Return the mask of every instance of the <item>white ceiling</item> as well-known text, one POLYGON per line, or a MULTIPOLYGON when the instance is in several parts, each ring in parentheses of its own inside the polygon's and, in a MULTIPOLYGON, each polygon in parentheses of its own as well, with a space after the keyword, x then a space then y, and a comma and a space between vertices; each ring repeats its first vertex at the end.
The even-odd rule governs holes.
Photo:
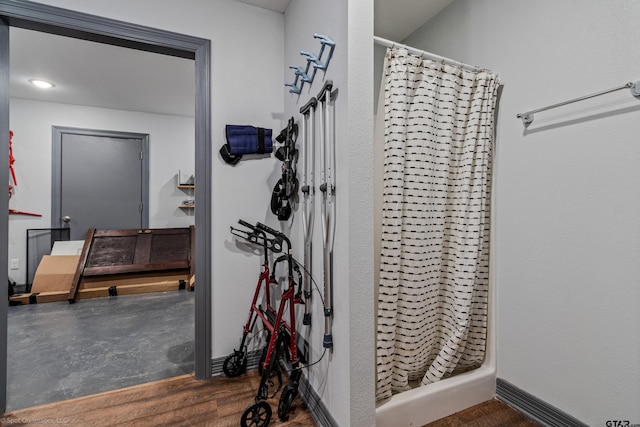
MULTIPOLYGON (((10 31, 10 97, 162 114, 188 116, 194 116, 194 63, 190 60, 58 36, 12 27, 10 31), (49 80, 57 86, 45 92, 36 88, 27 81, 34 78, 49 80)), ((455 0, 375 0, 375 35, 395 41, 402 40, 455 0)), ((290 0, 235 0, 280 13, 285 12, 290 0)))
POLYGON ((375 0, 374 7, 374 35, 399 42, 408 36, 419 28, 430 19, 456 0, 375 0))
POLYGON ((237 1, 255 6, 274 11, 280 13, 284 13, 289 4, 290 0, 235 0, 237 1))
MULTIPOLYGON (((374 34, 380 37, 386 38, 395 41, 401 41, 420 27, 426 22, 456 0, 375 0, 374 5, 374 34)), ((281 13, 285 12, 290 0, 235 0, 237 1, 281 13)))
POLYGON ((16 98, 129 110, 173 115, 194 116, 195 64, 191 60, 157 54, 11 27, 10 32, 10 97, 16 98), (54 88, 46 90, 39 89, 28 82, 33 78, 46 80, 55 84, 54 88))

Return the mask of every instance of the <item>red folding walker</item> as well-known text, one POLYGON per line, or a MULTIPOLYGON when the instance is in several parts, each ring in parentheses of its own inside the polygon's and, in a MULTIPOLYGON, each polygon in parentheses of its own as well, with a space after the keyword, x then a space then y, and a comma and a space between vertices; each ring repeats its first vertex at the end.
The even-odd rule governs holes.
POLYGON ((261 244, 264 250, 264 261, 250 308, 248 320, 244 326, 240 347, 226 358, 223 365, 223 372, 230 377, 237 377, 246 371, 247 361, 247 336, 253 329, 258 318, 260 318, 267 332, 266 344, 263 348, 258 370, 262 377, 254 403, 248 406, 241 418, 241 427, 263 427, 269 424, 272 413, 271 407, 266 401, 269 397, 268 388, 275 386, 274 377, 278 378, 278 387, 271 397, 275 396, 282 387, 282 377, 278 361, 282 356, 286 356, 292 367, 288 383, 282 391, 278 406, 278 416, 282 421, 286 421, 293 401, 298 393, 299 380, 301 375, 296 338, 295 305, 304 303, 302 297, 302 277, 298 266, 292 255, 291 243, 286 235, 260 223, 254 226, 240 219, 239 223, 250 231, 230 227, 232 234, 245 239, 252 243, 261 244), (276 265, 281 262, 287 262, 287 287, 281 295, 280 303, 277 309, 272 305, 270 285, 277 284, 274 274, 276 265), (275 259, 270 273, 268 257, 268 249, 276 253, 283 250, 283 243, 287 244, 285 254, 275 259), (266 308, 257 303, 263 286, 266 308), (294 271, 298 276, 297 284, 294 277, 294 271), (288 310, 288 323, 284 318, 288 310), (267 238, 268 233, 274 238, 267 238))

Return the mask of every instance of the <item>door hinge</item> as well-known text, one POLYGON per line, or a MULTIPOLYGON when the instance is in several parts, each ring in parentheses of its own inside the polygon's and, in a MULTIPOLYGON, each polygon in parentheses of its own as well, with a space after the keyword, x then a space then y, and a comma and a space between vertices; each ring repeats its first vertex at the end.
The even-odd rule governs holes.
POLYGON ((139 207, 139 211, 142 212, 143 212, 144 205, 142 204, 144 203, 140 203, 139 207))
POLYGON ((143 160, 143 153, 141 150, 140 155, 140 160, 143 160))

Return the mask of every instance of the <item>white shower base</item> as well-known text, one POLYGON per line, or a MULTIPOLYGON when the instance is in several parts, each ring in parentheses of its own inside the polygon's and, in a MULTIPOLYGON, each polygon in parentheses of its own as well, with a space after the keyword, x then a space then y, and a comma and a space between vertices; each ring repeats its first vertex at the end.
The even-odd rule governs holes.
POLYGON ((497 369, 496 365, 495 314, 494 281, 492 276, 490 282, 489 310, 485 361, 479 368, 444 380, 394 395, 388 399, 378 403, 376 410, 376 427, 420 427, 431 422, 453 414, 485 401, 493 399, 496 394, 496 387, 497 369))
POLYGON ((491 399, 495 397, 496 383, 496 371, 494 367, 484 365, 477 369, 427 386, 421 387, 397 394, 380 404, 376 410, 376 427, 390 427, 411 426, 420 427, 426 424, 491 399))

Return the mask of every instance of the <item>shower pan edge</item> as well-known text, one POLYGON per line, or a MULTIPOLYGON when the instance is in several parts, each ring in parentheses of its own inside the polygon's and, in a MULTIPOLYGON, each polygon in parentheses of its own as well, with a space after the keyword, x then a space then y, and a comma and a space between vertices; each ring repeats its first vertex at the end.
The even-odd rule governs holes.
POLYGON ((425 386, 419 387, 397 394, 377 405, 376 412, 376 427, 414 426, 418 427, 453 414, 480 403, 494 398, 496 393, 496 367, 492 357, 487 357, 484 363, 477 369, 425 386))

